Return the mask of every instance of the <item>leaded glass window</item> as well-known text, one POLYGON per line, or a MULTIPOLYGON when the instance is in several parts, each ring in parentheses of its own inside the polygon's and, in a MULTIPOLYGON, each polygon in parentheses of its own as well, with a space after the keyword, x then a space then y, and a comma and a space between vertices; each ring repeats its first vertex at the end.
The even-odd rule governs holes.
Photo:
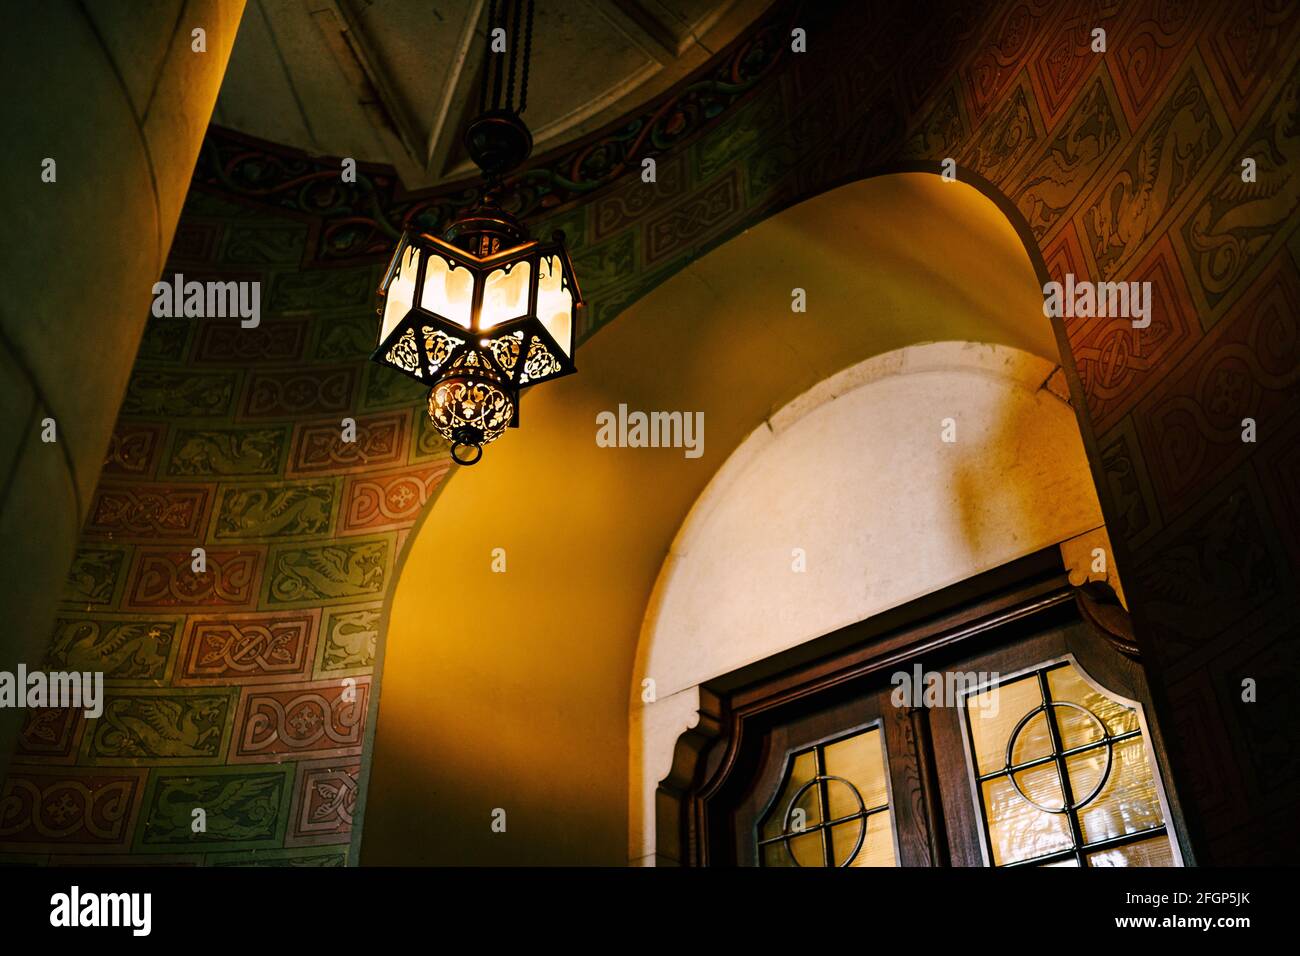
POLYGON ((789 754, 782 780, 756 825, 759 866, 851 867, 898 865, 883 733, 878 723, 789 754))
POLYGON ((962 700, 975 801, 982 817, 985 860, 995 866, 1167 866, 1181 863, 1168 829, 1168 813, 1140 705, 1104 690, 1069 657, 975 690, 962 700))

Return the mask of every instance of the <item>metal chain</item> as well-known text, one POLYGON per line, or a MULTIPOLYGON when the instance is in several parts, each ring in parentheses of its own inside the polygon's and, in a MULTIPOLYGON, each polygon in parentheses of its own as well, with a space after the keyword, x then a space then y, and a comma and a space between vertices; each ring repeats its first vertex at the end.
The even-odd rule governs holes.
POLYGON ((530 65, 534 15, 534 0, 527 0, 527 16, 525 32, 525 42, 523 58, 522 76, 520 92, 520 103, 517 113, 521 115, 526 110, 530 65))
POLYGON ((518 41, 520 34, 520 23, 522 12, 523 0, 511 0, 513 7, 514 18, 508 42, 509 72, 504 107, 507 111, 511 110, 514 97, 515 80, 518 57, 518 41))
POLYGON ((479 113, 485 112, 487 108, 487 98, 490 74, 491 60, 491 38, 492 28, 496 15, 497 0, 490 0, 486 34, 487 44, 485 48, 485 56, 480 87, 479 104, 479 113))
POLYGON ((494 77, 493 82, 492 105, 493 110, 499 109, 501 104, 501 92, 503 65, 502 58, 498 56, 492 56, 491 49, 491 39, 493 30, 499 27, 503 28, 506 14, 505 5, 509 0, 503 0, 501 8, 497 8, 495 3, 493 4, 494 10, 500 14, 499 23, 495 18, 489 26, 489 41, 488 54, 494 60, 493 67, 494 77))

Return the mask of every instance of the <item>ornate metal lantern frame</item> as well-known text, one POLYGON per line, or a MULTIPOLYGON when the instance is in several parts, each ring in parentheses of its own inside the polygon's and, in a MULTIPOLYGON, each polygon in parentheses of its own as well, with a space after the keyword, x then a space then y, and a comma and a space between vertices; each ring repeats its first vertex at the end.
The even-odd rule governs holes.
MULTIPOLYGON (((470 413, 446 417, 454 457, 461 464, 471 463, 458 454, 460 448, 480 446, 498 438, 505 427, 518 425, 518 397, 520 389, 574 373, 577 328, 586 309, 561 232, 554 233, 549 243, 531 239, 501 211, 485 201, 475 212, 453 224, 442 237, 411 231, 404 233, 380 287, 383 298, 381 338, 372 359, 431 387, 433 393, 445 381, 482 394, 470 413)), ((435 426, 443 424, 431 406, 435 426)))

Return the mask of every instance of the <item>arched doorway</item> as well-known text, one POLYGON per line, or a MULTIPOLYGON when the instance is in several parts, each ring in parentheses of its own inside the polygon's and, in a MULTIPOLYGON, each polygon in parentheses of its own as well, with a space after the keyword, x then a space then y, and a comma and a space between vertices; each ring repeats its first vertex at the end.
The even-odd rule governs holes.
MULTIPOLYGON (((855 649, 855 658, 832 683, 863 679, 852 714, 879 707, 885 678, 924 660, 928 668, 938 661, 928 631, 904 657, 903 623, 935 618, 953 591, 976 610, 941 643, 956 645, 995 597, 999 615, 1010 610, 1000 594, 972 593, 970 582, 1040 551, 1063 579, 1065 568, 1118 585, 1112 562, 1096 563, 1109 549, 1071 408, 1049 386, 1051 362, 1009 347, 945 342, 919 345, 869 359, 822 383, 772 416, 736 450, 693 506, 665 561, 645 620, 634 670, 629 715, 632 737, 629 816, 633 859, 647 863, 705 861, 678 845, 678 833, 662 833, 666 796, 695 785, 706 795, 734 774, 719 763, 738 758, 715 738, 738 736, 753 691, 731 702, 726 691, 787 670, 777 702, 761 708, 765 721, 803 679, 795 663, 855 649), (888 659, 866 667, 859 654, 881 639, 891 643, 888 659), (729 708, 739 715, 728 727, 713 726, 729 708), (697 768, 692 746, 714 750, 697 768), (876 629, 889 618, 892 636, 876 629)), ((1131 661, 1103 665, 1132 696, 1131 661)), ((1003 637, 984 634, 976 645, 986 651, 1003 637)), ((833 717, 816 729, 847 732, 833 717)), ((669 828, 683 811, 669 799, 669 828)), ((1020 619, 1048 592, 1039 587, 1020 619)), ((814 706, 803 691, 796 711, 814 706)), ((1073 603, 1067 589, 1052 600, 1073 603)))
POLYGON ((409 541, 382 648, 383 693, 371 756, 362 863, 425 862, 624 863, 640 849, 629 837, 629 769, 639 761, 628 722, 628 694, 643 624, 661 566, 691 507, 736 448, 781 408, 827 379, 864 360, 930 341, 983 343, 1038 357, 1045 387, 1061 396, 1054 334, 1043 314, 1038 273, 1019 235, 996 204, 971 185, 915 172, 857 182, 786 210, 683 268, 584 346, 578 357, 580 373, 525 401, 526 427, 499 444, 490 460, 446 484, 409 541), (597 417, 620 409, 704 414, 704 440, 698 456, 679 448, 600 447, 597 417), (807 312, 792 311, 797 290, 804 290, 807 312))

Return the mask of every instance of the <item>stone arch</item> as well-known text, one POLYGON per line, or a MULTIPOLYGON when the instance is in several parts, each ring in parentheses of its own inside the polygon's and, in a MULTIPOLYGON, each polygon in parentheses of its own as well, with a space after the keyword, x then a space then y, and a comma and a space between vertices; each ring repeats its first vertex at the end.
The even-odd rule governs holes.
POLYGON ((629 754, 628 691, 647 605, 677 531, 709 482, 744 439, 799 396, 857 363, 929 341, 977 343, 1039 358, 1037 368, 1062 398, 1056 335, 1042 309, 1043 266, 1016 211, 983 182, 959 172, 959 182, 944 182, 925 167, 855 182, 786 209, 682 268, 584 345, 578 356, 580 373, 528 396, 521 428, 490 449, 482 464, 446 483, 407 542, 402 573, 390 599, 381 659, 383 695, 365 769, 370 784, 361 859, 367 863, 412 862, 623 863, 628 857, 629 754), (706 420, 704 454, 688 459, 682 449, 599 448, 594 439, 597 412, 628 409, 702 411, 706 420), (492 833, 488 821, 493 808, 507 809, 509 836, 492 833), (507 573, 491 571, 492 548, 506 549, 507 573), (808 312, 791 312, 792 289, 807 291, 808 312))
POLYGON ((662 566, 641 631, 630 696, 629 859, 650 862, 656 851, 655 790, 672 767, 678 737, 700 720, 700 684, 1040 550, 1099 532, 1103 522, 1073 412, 1060 394, 1045 386, 1055 368, 1049 359, 1005 346, 933 341, 871 357, 816 385, 758 426, 731 455, 690 509, 662 566), (650 705, 642 699, 643 680, 653 679, 657 699, 650 705), (942 442, 942 424, 950 417, 956 442, 942 442), (764 507, 762 520, 753 520, 755 502, 764 507))

